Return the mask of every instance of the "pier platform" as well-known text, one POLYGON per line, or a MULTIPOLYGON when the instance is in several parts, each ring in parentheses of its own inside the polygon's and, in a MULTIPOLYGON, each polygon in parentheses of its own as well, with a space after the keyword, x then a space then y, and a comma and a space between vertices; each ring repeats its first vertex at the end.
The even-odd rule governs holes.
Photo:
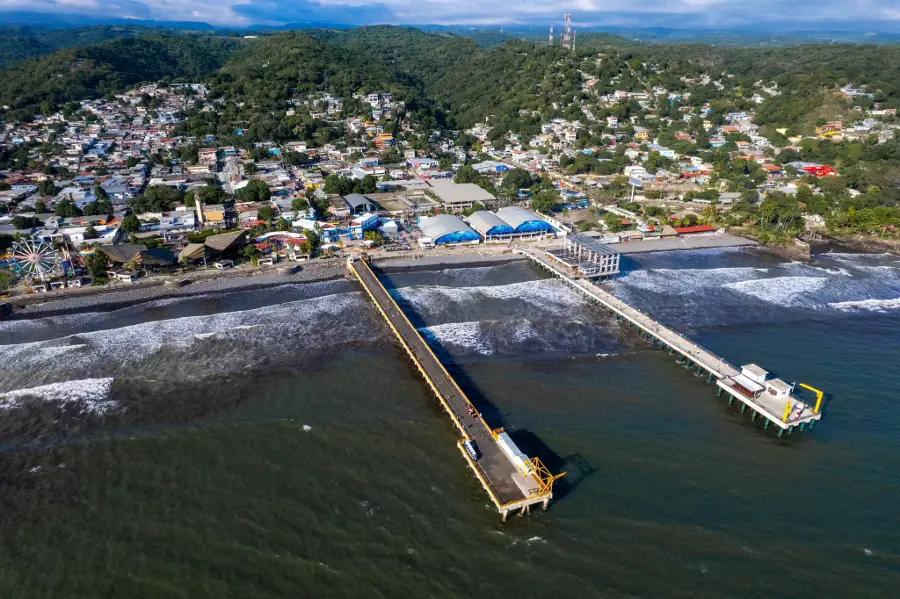
POLYGON ((708 375, 708 382, 716 381, 719 396, 724 390, 729 396, 729 404, 736 399, 741 403, 741 412, 750 407, 753 421, 759 416, 765 419, 765 429, 771 424, 778 428, 779 438, 785 432, 791 433, 796 429, 811 428, 821 417, 822 392, 807 385, 799 385, 816 393, 818 398, 814 405, 803 400, 795 392, 795 385, 790 385, 779 379, 768 379, 768 372, 753 364, 738 367, 681 334, 667 327, 581 276, 576 269, 567 269, 553 256, 538 248, 518 244, 514 250, 533 261, 605 308, 655 344, 679 356, 679 363, 708 375))
POLYGON ((527 514, 533 505, 541 505, 545 510, 553 496, 553 482, 564 474, 553 475, 537 457, 530 458, 521 454, 502 429, 492 429, 446 369, 379 280, 364 256, 362 259, 348 261, 348 267, 358 280, 446 411, 461 437, 457 445, 464 459, 504 520, 512 513, 527 514), (474 457, 469 448, 477 448, 474 457))

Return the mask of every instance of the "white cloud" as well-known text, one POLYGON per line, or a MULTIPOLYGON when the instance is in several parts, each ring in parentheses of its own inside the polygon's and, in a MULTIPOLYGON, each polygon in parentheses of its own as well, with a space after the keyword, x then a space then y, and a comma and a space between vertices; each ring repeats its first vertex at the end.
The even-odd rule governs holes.
POLYGON ((0 10, 36 11, 63 13, 82 13, 94 16, 145 19, 164 21, 203 21, 216 25, 237 25, 289 23, 294 22, 427 24, 539 24, 560 23, 563 13, 572 13, 575 26, 626 25, 636 27, 664 26, 685 28, 720 27, 773 24, 781 28, 805 29, 822 22, 855 30, 875 22, 889 28, 900 20, 900 0, 634 0, 624 3, 619 0, 508 0, 504 2, 487 2, 481 0, 109 0, 0 0, 0 10))

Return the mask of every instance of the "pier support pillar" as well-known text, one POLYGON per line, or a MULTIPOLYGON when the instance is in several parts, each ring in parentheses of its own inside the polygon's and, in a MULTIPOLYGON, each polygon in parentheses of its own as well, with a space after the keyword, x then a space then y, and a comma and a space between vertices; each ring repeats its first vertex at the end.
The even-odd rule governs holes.
POLYGON ((770 422, 767 418, 764 426, 764 430, 768 430, 767 429, 769 426, 770 422))
POLYGON ((505 510, 502 512, 502 521, 505 522, 506 522, 508 516, 508 512, 509 511, 505 510))
POLYGON ((746 404, 744 403, 742 403, 740 412, 743 414, 745 410, 746 406, 746 404))
POLYGON ((809 427, 810 431, 812 431, 815 420, 811 420, 809 423, 809 427))
POLYGON ((546 511, 548 508, 549 502, 549 498, 548 498, 543 501, 543 509, 546 511))
POLYGON ((804 422, 805 423, 801 423, 800 428, 801 431, 804 431, 806 423, 804 422))
POLYGON ((751 417, 751 422, 755 421, 755 420, 757 416, 757 412, 754 410, 751 417))
POLYGON ((712 383, 713 381, 714 376, 712 372, 710 372, 707 381, 708 383, 712 383))
POLYGON ((721 387, 717 387, 717 397, 721 395, 722 391, 722 389, 721 387))
POLYGON ((782 438, 784 431, 784 429, 780 429, 777 436, 780 438, 782 438))
POLYGON ((734 399, 734 397, 733 396, 729 396, 729 405, 731 405, 734 399))

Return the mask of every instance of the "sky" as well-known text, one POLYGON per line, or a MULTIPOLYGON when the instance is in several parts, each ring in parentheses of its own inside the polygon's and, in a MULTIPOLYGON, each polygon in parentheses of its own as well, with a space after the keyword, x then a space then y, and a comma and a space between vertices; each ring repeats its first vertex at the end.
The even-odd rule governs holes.
POLYGON ((481 0, 0 0, 0 12, 17 11, 78 14, 96 18, 115 18, 164 21, 197 21, 219 26, 281 25, 290 23, 369 24, 416 24, 529 25, 544 27, 561 22, 563 13, 572 13, 574 27, 588 29, 610 27, 669 27, 687 29, 720 29, 770 26, 782 30, 847 29, 857 31, 900 31, 900 0, 630 0, 626 4, 619 0, 506 0, 502 2, 485 2, 481 0))

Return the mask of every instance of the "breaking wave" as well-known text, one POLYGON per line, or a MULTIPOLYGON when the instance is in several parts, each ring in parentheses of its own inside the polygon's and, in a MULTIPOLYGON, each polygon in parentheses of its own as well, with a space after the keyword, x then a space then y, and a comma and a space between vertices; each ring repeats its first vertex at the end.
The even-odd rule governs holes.
POLYGON ((817 291, 823 288, 828 280, 826 277, 787 276, 762 279, 757 279, 725 284, 721 287, 740 293, 751 296, 766 302, 783 306, 806 305, 810 303, 805 294, 817 291))
POLYGON ((0 370, 0 390, 67 379, 107 376, 135 376, 195 378, 252 366, 260 361, 290 358, 294 360, 332 346, 355 341, 370 340, 379 334, 379 328, 360 325, 358 314, 367 308, 360 291, 323 296, 246 310, 160 320, 69 335, 57 339, 0 346, 0 363, 14 366, 0 370))
POLYGON ((718 287, 724 284, 745 281, 755 273, 765 270, 752 267, 735 267, 733 268, 687 269, 654 269, 633 271, 617 280, 617 284, 630 286, 647 291, 677 295, 689 295, 703 289, 718 287))
POLYGON ((828 304, 828 307, 843 311, 852 312, 861 311, 884 312, 892 310, 900 309, 900 298, 895 299, 875 299, 852 301, 837 302, 828 304))
POLYGON ((451 287, 428 285, 392 289, 391 293, 394 298, 419 311, 442 307, 448 304, 476 303, 483 300, 518 300, 540 308, 544 311, 556 314, 567 314, 572 308, 587 305, 587 300, 581 295, 556 279, 544 279, 496 286, 451 287))
POLYGON ((118 403, 110 398, 110 393, 114 378, 99 378, 68 381, 9 391, 0 394, 0 409, 6 410, 15 409, 21 407, 26 399, 32 398, 40 401, 63 404, 78 404, 82 411, 102 415, 117 407, 118 403))
POLYGON ((489 356, 537 355, 548 357, 568 356, 580 354, 613 353, 622 349, 614 326, 606 322, 602 325, 578 320, 554 318, 541 320, 517 319, 446 323, 418 329, 424 338, 437 350, 446 352, 456 358, 470 355, 489 356))

